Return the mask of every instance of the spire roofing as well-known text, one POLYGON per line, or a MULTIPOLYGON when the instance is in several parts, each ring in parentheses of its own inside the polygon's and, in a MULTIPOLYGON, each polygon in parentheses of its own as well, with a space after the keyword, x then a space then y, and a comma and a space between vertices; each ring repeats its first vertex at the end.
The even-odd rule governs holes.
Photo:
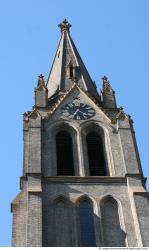
POLYGON ((61 31, 61 36, 55 56, 49 76, 47 81, 48 95, 50 97, 58 91, 62 91, 62 92, 70 89, 74 83, 74 81, 77 82, 80 87, 85 91, 90 92, 91 95, 98 99, 99 97, 98 92, 97 92, 95 83, 92 80, 84 64, 74 43, 70 35, 69 28, 70 30, 71 24, 65 19, 63 22, 58 25, 60 27, 61 31))

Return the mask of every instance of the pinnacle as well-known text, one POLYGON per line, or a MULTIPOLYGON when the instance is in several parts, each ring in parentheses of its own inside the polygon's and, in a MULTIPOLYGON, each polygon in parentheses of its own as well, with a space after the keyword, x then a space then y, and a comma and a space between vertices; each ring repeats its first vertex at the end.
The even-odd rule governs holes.
POLYGON ((59 28, 60 26, 61 32, 65 31, 69 31, 69 30, 72 25, 66 20, 68 19, 65 19, 62 21, 63 22, 58 25, 59 28))
POLYGON ((108 91, 112 90, 111 86, 109 82, 108 77, 104 76, 101 78, 103 81, 103 91, 108 91))

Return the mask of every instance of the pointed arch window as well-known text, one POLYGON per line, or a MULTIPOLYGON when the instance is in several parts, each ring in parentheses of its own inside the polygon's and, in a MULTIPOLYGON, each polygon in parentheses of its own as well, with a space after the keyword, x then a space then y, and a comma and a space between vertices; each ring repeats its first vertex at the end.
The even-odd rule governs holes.
POLYGON ((93 208, 91 203, 87 198, 79 203, 79 212, 80 230, 80 234, 81 246, 86 247, 91 247, 96 246, 95 234, 94 225, 93 208))
POLYGON ((103 243, 104 247, 125 247, 125 240, 126 234, 122 229, 120 223, 119 213, 118 204, 116 200, 112 197, 108 197, 102 202, 101 207, 101 218, 102 226, 103 238, 104 242, 103 243))
MULTIPOLYGON (((61 198, 55 203, 54 209, 55 213, 55 230, 56 246, 59 247, 70 247, 72 244, 70 235, 71 227, 71 219, 72 215, 71 212, 71 208, 69 204, 67 203, 65 199, 61 198)), ((53 229, 54 231, 54 226, 53 229)))
POLYGON ((96 132, 91 132, 87 134, 86 139, 87 145, 88 157, 89 165, 90 175, 93 176, 106 176, 107 174, 105 160, 103 146, 102 139, 100 135, 96 132))
POLYGON ((56 136, 56 144, 57 162, 57 175, 73 176, 74 175, 74 171, 73 154, 72 143, 72 139, 69 133, 65 131, 60 131, 56 136))

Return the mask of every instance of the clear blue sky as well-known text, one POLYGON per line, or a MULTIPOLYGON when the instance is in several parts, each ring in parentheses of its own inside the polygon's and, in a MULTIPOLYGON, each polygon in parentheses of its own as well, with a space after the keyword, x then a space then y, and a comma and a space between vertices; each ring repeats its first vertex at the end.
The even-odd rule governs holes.
POLYGON ((118 106, 123 106, 126 112, 132 115, 143 168, 145 177, 149 176, 148 158, 149 138, 148 122, 149 78, 149 0, 77 0, 73 1, 67 0, 0 0, 0 30, 1 34, 0 45, 0 90, 1 96, 0 100, 1 114, 0 132, 1 144, 1 171, 0 194, 1 199, 0 208, 0 246, 10 246, 11 236, 11 224, 10 203, 19 191, 19 178, 22 173, 23 147, 22 128, 22 115, 25 111, 30 110, 34 103, 33 98, 33 92, 37 82, 37 76, 41 73, 47 78, 51 64, 60 35, 57 25, 66 17, 72 23, 71 34, 76 45, 88 69, 93 80, 95 80, 100 89, 101 83, 100 78, 104 75, 108 76, 111 83, 116 92, 118 106))

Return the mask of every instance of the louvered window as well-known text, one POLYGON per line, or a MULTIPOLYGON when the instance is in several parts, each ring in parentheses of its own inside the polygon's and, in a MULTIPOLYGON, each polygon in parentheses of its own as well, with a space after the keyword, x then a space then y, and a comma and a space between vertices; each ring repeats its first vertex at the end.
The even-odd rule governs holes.
POLYGON ((70 135, 65 131, 60 131, 56 136, 56 142, 57 160, 57 175, 72 176, 74 175, 74 171, 73 156, 72 143, 72 139, 70 135))
POLYGON ((90 173, 91 176, 105 176, 107 175, 106 170, 106 166, 104 157, 103 146, 101 135, 100 137, 99 134, 95 132, 92 132, 88 134, 86 138, 87 142, 88 157, 90 173))

